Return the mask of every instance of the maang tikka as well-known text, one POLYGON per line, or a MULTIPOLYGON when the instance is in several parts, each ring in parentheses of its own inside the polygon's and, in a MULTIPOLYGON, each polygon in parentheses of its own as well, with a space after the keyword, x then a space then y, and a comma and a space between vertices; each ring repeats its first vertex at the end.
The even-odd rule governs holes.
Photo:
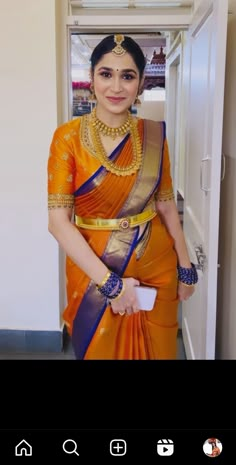
POLYGON ((125 54, 126 52, 126 50, 122 47, 122 43, 125 39, 124 35, 120 34, 116 34, 118 35, 114 35, 114 41, 116 44, 116 46, 112 49, 112 53, 114 53, 116 55, 121 56, 125 54))

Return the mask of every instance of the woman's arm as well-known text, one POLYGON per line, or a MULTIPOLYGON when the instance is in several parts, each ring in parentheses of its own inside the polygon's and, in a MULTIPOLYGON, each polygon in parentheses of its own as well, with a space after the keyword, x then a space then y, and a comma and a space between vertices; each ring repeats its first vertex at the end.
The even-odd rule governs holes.
MULTIPOLYGON (((75 225, 71 222, 72 208, 56 208, 49 210, 49 221, 48 228, 50 232, 58 242, 67 255, 80 268, 98 285, 102 282, 108 271, 107 267, 94 252, 84 238, 75 225)), ((126 309, 129 308, 129 314, 137 310, 137 305, 134 287, 140 284, 135 278, 124 278, 125 286, 124 291, 121 298, 110 302, 114 313, 117 313, 126 309)))
POLYGON ((49 210, 49 217, 48 230, 55 238, 65 252, 78 267, 79 267, 97 284, 101 283, 108 270, 107 266, 103 263, 93 251, 75 225, 71 221, 72 208, 57 208, 49 210))
MULTIPOLYGON (((157 201, 156 204, 157 210, 160 216, 168 231, 172 237, 174 241, 174 247, 176 251, 178 259, 178 264, 182 267, 187 268, 191 268, 191 264, 184 235, 180 221, 178 212, 175 200, 157 201)), ((193 294, 194 290, 194 286, 187 286, 179 281, 178 293, 180 300, 184 300, 188 298, 193 294)))
POLYGON ((175 200, 159 201, 156 202, 157 210, 159 212, 160 216, 168 230, 170 234, 174 240, 175 245, 174 245, 178 258, 178 264, 183 267, 187 268, 191 268, 191 264, 183 232, 179 217, 179 216, 175 200))

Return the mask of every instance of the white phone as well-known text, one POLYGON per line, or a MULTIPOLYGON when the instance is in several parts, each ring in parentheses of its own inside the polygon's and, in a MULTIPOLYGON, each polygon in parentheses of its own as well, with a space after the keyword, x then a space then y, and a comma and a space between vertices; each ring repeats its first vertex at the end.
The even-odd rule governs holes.
POLYGON ((157 289, 152 287, 139 285, 141 286, 135 286, 135 290, 138 304, 138 309, 148 311, 152 310, 154 305, 157 294, 157 289))

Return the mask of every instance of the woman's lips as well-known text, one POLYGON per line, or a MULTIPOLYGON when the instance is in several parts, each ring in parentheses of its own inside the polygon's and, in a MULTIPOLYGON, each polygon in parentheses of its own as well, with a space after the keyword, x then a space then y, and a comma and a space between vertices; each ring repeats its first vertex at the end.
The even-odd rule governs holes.
POLYGON ((117 103, 121 102, 125 100, 125 98, 119 97, 112 97, 110 96, 106 98, 111 102, 116 103, 117 103))

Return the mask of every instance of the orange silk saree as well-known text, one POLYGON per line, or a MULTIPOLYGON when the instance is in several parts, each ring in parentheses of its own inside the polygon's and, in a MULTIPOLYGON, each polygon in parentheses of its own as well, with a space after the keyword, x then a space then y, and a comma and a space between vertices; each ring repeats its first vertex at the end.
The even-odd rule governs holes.
MULTIPOLYGON (((91 279, 67 257, 66 262, 67 291, 68 303, 63 314, 64 319, 72 338, 73 347, 77 359, 141 360, 150 359, 176 359, 177 313, 178 306, 177 291, 177 274, 176 270, 177 258, 173 246, 173 240, 157 216, 147 224, 143 233, 139 236, 139 226, 123 231, 80 230, 92 249, 110 269, 122 276, 131 276, 138 279, 143 284, 157 287, 158 293, 154 308, 151 312, 141 311, 130 316, 115 315, 108 304, 107 299, 99 293, 91 279)), ((100 165, 86 135, 83 116, 66 124, 56 130, 51 144, 48 165, 48 183, 49 205, 54 207, 73 206, 76 215, 89 218, 120 218, 140 213, 153 199, 166 200, 173 197, 167 144, 165 138, 165 124, 138 119, 138 127, 143 145, 143 162, 138 174, 122 177, 108 172, 100 165)), ((128 166, 132 159, 132 148, 130 139, 127 135, 109 157, 120 166, 128 166)))

